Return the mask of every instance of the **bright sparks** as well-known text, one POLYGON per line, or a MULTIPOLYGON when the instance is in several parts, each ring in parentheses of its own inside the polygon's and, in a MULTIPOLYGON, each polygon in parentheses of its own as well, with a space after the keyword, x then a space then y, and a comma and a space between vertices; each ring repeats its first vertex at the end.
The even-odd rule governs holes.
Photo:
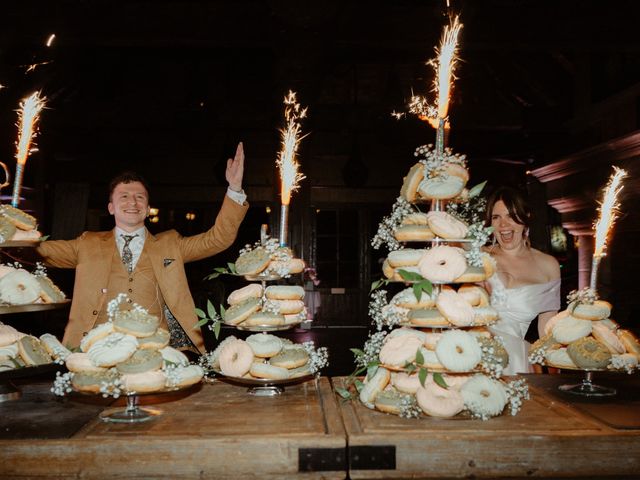
POLYGON ((31 96, 21 101, 18 113, 18 124, 19 134, 17 144, 16 160, 19 165, 25 165, 28 156, 32 149, 32 144, 36 134, 39 114, 45 105, 46 97, 40 97, 40 92, 34 92, 31 96))
POLYGON ((48 47, 52 47, 51 46, 56 37, 55 32, 48 37, 48 38, 45 45, 48 47))
POLYGON ((598 258, 605 255, 606 245, 608 234, 618 216, 619 210, 619 203, 617 197, 622 189, 622 179, 627 175, 627 171, 614 166, 614 172, 610 177, 604 193, 603 199, 598 209, 599 217, 594 226, 595 230, 595 243, 594 258, 598 258))
POLYGON ((297 190, 299 186, 299 182, 306 177, 298 171, 299 165, 297 162, 297 152, 300 141, 303 137, 300 136, 301 130, 300 120, 306 117, 307 108, 301 109, 297 101, 295 92, 290 91, 284 100, 285 109, 284 114, 286 124, 286 128, 281 131, 281 150, 278 155, 276 163, 279 169, 281 182, 281 201, 282 205, 289 205, 292 192, 297 190))
POLYGON ((439 48, 436 49, 437 59, 433 59, 429 63, 434 67, 436 74, 434 81, 434 90, 437 96, 437 115, 439 119, 444 119, 448 116, 449 100, 452 80, 455 79, 454 73, 458 58, 457 54, 458 48, 458 37, 463 25, 459 22, 459 18, 457 15, 449 25, 445 27, 439 48))

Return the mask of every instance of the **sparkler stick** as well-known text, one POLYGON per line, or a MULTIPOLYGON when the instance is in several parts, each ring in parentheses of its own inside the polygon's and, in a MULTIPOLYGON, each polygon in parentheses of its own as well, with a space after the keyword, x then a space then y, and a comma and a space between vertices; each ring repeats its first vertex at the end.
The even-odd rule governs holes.
POLYGON ((623 188, 622 183, 623 178, 627 175, 626 171, 615 166, 613 166, 614 172, 610 177, 605 189, 602 201, 598 209, 599 216, 594 226, 595 230, 595 246, 592 261, 592 265, 590 281, 590 288, 595 291, 596 287, 597 274, 601 258, 606 255, 607 238, 618 216, 619 208, 618 195, 623 188))
POLYGON ((307 108, 301 109, 297 101, 295 92, 290 91, 284 100, 285 109, 284 112, 286 127, 281 130, 281 150, 278 155, 276 163, 279 169, 281 184, 281 207, 279 241, 281 246, 287 245, 288 217, 288 209, 291 198, 291 194, 299 188, 299 182, 306 177, 298 171, 299 165, 297 161, 297 151, 299 144, 303 137, 300 136, 301 130, 300 120, 306 117, 307 108))
POLYGON ((33 140, 36 135, 36 127, 40 111, 44 108, 46 97, 40 97, 40 92, 34 92, 32 95, 21 101, 18 113, 18 125, 19 131, 17 145, 16 159, 17 163, 13 189, 12 202, 12 206, 17 207, 19 202, 19 197, 22 184, 24 168, 29 154, 32 149, 33 140))

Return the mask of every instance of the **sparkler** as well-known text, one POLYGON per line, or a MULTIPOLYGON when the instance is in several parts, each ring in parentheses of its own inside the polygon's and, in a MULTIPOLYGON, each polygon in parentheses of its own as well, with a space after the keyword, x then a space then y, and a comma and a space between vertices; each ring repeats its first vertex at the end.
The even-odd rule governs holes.
POLYGON ((40 92, 34 92, 32 95, 22 100, 20 104, 20 109, 18 112, 18 127, 19 131, 18 136, 16 158, 17 163, 13 189, 12 206, 18 207, 20 191, 22 186, 23 172, 29 154, 33 149, 32 144, 36 134, 36 129, 40 111, 44 108, 46 97, 40 97, 40 92))
POLYGON ((54 33, 52 33, 48 38, 45 44, 47 47, 51 47, 52 44, 56 37, 56 34, 54 33))
POLYGON ((590 288, 595 291, 596 287, 597 272, 601 258, 606 255, 606 246, 609 233, 618 217, 619 209, 618 195, 623 188, 622 183, 623 178, 627 175, 626 171, 614 166, 614 172, 610 177, 605 189, 602 201, 598 209, 599 216, 594 226, 595 230, 595 245, 592 264, 590 283, 590 288))
POLYGON ((307 108, 302 109, 297 101, 295 92, 290 91, 284 100, 285 109, 284 114, 286 125, 285 129, 280 130, 281 134, 281 150, 278 155, 276 163, 279 169, 281 184, 281 208, 279 241, 282 246, 287 245, 288 213, 288 209, 291 198, 291 194, 299 188, 299 182, 306 177, 298 171, 299 165, 297 162, 297 152, 299 144, 303 137, 300 136, 301 130, 300 120, 306 117, 307 108))

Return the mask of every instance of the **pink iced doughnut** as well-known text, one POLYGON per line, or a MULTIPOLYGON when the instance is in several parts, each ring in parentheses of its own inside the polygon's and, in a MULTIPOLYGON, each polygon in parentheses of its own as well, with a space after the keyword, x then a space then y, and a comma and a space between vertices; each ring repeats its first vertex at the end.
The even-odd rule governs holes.
MULTIPOLYGON (((448 389, 459 391, 462 387, 472 376, 470 375, 456 375, 441 373, 442 378, 446 384, 448 389)), ((433 376, 433 374, 429 374, 425 383, 435 383, 433 376)))
POLYGON ((463 327, 472 325, 474 318, 474 310, 464 298, 456 292, 452 290, 442 290, 436 300, 436 307, 449 322, 458 327, 463 327))
POLYGON ((482 307, 490 305, 490 297, 487 291, 483 287, 476 285, 470 284, 466 284, 468 285, 463 285, 458 289, 458 293, 473 307, 482 307))
POLYGON ((468 230, 468 226, 463 222, 446 212, 442 211, 431 211, 427 213, 428 225, 436 236, 447 239, 462 239, 466 237, 468 230))
POLYGON ((417 403, 425 414, 434 417, 445 418, 449 418, 454 416, 461 412, 464 408, 464 403, 463 398, 460 392, 452 389, 446 389, 441 387, 435 383, 425 383, 425 387, 419 388, 416 394, 417 403))
POLYGON ((237 339, 226 344, 220 351, 218 359, 221 371, 224 375, 232 377, 241 377, 248 373, 254 358, 254 353, 250 346, 243 340, 237 339))
POLYGON ((482 358, 482 351, 478 342, 472 334, 461 330, 450 330, 443 333, 436 347, 436 354, 441 364, 448 370, 454 372, 468 372, 473 370, 480 362, 482 358))
POLYGON ((424 346, 430 350, 435 350, 437 343, 441 338, 442 337, 442 333, 430 332, 426 332, 426 337, 424 341, 424 346))
POLYGON ((466 259, 459 249, 453 247, 441 245, 433 247, 426 252, 418 264, 418 268, 422 276, 432 282, 437 283, 451 283, 465 272, 467 265, 466 259))
POLYGON ((228 305, 234 305, 239 304, 251 298, 261 298, 263 291, 262 285, 256 283, 252 283, 234 291, 228 296, 227 301, 228 305))
POLYGON ((609 351, 614 354, 623 354, 626 350, 624 346, 616 334, 606 326, 598 322, 593 322, 592 327, 592 334, 595 339, 606 346, 609 351))
POLYGON ((381 349, 379 355, 380 362, 385 365, 401 367, 408 363, 415 361, 416 354, 418 350, 422 345, 422 340, 412 335, 403 335, 387 339, 381 349))
POLYGON ((395 372, 391 374, 391 384, 399 391, 405 393, 411 394, 415 394, 421 386, 418 374, 416 373, 412 374, 408 374, 404 372, 395 372))

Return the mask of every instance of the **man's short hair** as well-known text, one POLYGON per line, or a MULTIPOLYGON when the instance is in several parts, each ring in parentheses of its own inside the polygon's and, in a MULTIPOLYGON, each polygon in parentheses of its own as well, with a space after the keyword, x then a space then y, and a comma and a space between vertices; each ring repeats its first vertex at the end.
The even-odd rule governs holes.
POLYGON ((111 201, 113 193, 116 187, 120 184, 128 184, 134 182, 138 182, 142 184, 147 192, 147 195, 149 195, 149 187, 147 181, 140 175, 135 172, 131 171, 126 171, 119 174, 112 179, 109 184, 109 201, 111 201))

